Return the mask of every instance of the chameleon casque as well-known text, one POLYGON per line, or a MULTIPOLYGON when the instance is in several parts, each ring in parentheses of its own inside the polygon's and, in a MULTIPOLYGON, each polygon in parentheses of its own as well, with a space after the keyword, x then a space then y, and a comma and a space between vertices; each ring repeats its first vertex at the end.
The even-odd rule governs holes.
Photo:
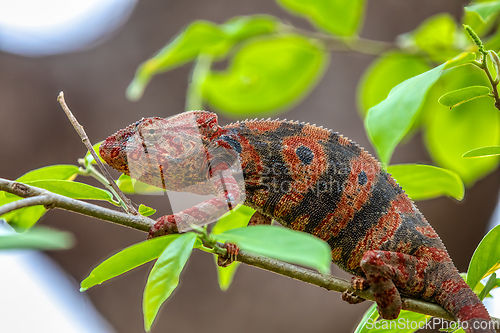
MULTIPOLYGON (((396 319, 401 309, 401 295, 438 303, 451 313, 456 319, 468 324, 467 332, 494 332, 494 330, 474 327, 491 319, 485 307, 460 276, 439 237, 410 199, 392 177, 384 171, 379 162, 355 143, 333 131, 304 123, 281 120, 249 120, 222 126, 218 125, 216 114, 205 111, 190 111, 168 118, 144 118, 107 138, 100 147, 100 154, 110 166, 143 182, 168 190, 187 189, 195 193, 215 192, 216 197, 181 212, 159 218, 150 231, 150 238, 178 231, 177 225, 191 221, 216 220, 241 199, 242 193, 238 183, 227 170, 237 161, 243 170, 245 196, 243 204, 255 209, 249 224, 270 224, 273 219, 288 228, 313 234, 327 242, 331 248, 332 261, 344 270, 354 275, 352 282, 356 289, 372 288, 381 318, 396 319), (221 175, 211 189, 196 186, 216 174, 221 175), (134 177, 133 168, 141 171, 134 177)), ((354 297, 344 294, 343 299, 351 303, 360 302, 354 297)))

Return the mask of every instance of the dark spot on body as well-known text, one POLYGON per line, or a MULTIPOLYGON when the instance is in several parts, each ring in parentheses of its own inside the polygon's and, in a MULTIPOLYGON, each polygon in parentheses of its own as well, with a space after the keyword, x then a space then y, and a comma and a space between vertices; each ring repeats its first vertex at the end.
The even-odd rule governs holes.
POLYGON ((235 139, 231 137, 227 136, 222 136, 221 139, 228 143, 236 152, 240 153, 242 152, 242 148, 240 143, 235 139))
POLYGON ((313 161, 314 157, 314 153, 308 147, 301 145, 295 150, 295 152, 298 157, 303 164, 308 165, 313 161))
POLYGON ((358 175, 358 181, 359 185, 364 186, 362 185, 366 184, 368 179, 366 173, 363 171, 361 171, 358 175))

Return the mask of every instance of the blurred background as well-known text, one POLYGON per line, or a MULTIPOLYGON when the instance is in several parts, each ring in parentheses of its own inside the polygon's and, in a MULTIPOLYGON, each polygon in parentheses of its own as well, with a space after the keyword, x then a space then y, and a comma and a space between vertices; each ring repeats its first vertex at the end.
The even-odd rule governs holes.
MULTIPOLYGON (((284 11, 274 1, 170 0, 151 0, 138 2, 131 0, 71 1, 0 1, 0 177, 14 179, 31 169, 54 164, 76 164, 76 160, 85 154, 85 148, 56 102, 58 92, 64 90, 68 104, 94 143, 144 116, 169 116, 184 111, 185 97, 191 66, 187 65, 154 78, 138 103, 127 100, 124 93, 138 65, 151 56, 193 20, 205 19, 221 23, 234 16, 264 13, 271 14, 305 29, 312 29, 307 22, 284 11)), ((241 266, 229 291, 221 292, 217 284, 213 259, 207 253, 195 252, 181 277, 180 286, 160 311, 151 332, 213 332, 229 329, 236 332, 351 332, 369 304, 353 306, 341 301, 340 294, 331 292, 251 267, 241 266)), ((333 53, 328 69, 318 85, 306 99, 280 117, 319 124, 344 134, 372 152, 356 107, 356 87, 361 76, 375 57, 351 53, 333 53)), ((497 170, 468 189, 462 202, 444 198, 418 202, 418 206, 439 234, 460 271, 465 271, 473 251, 486 231, 497 200, 500 175, 497 170)), ((72 249, 47 253, 70 277, 77 292, 79 282, 101 261, 125 247, 145 239, 145 233, 61 211, 51 211, 42 218, 41 224, 72 232, 77 240, 72 249)), ((85 293, 104 319, 89 314, 89 320, 102 322, 103 332, 143 332, 142 294, 150 264, 93 288, 85 293)), ((466 1, 448 0, 380 0, 369 1, 361 37, 390 41, 399 34, 412 30, 429 16, 446 11, 458 19, 466 1)), ((432 163, 418 134, 396 149, 392 163, 432 163)), ((155 208, 162 204, 162 198, 133 197, 134 202, 143 202, 155 208)), ((234 120, 220 116, 218 121, 224 125, 234 120)), ((332 275, 348 277, 334 266, 332 275)), ((0 310, 0 323, 9 319, 0 310)), ((2 264, 1 275, 8 268, 2 264)))

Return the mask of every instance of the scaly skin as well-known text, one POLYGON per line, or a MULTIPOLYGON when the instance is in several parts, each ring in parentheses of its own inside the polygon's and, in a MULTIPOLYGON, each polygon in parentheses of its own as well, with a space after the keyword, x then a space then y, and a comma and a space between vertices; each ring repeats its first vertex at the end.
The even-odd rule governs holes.
MULTIPOLYGON (((401 295, 438 303, 450 312, 456 319, 469 324, 468 332, 494 332, 494 329, 472 329, 473 325, 490 319, 485 307, 460 276, 439 237, 413 203, 395 181, 370 154, 348 139, 332 131, 307 124, 278 120, 258 120, 238 122, 222 127, 218 125, 216 114, 204 111, 190 111, 167 119, 157 118, 145 118, 107 138, 100 148, 100 154, 109 165, 126 174, 133 172, 131 176, 146 183, 170 190, 188 189, 195 194, 215 193, 215 198, 179 213, 159 218, 150 232, 150 238, 176 231, 179 224, 215 220, 242 199, 242 190, 230 169, 234 163, 241 163, 244 179, 245 205, 256 209, 250 224, 265 224, 274 219, 286 227, 313 234, 327 242, 331 247, 332 261, 346 271, 354 275, 353 286, 360 289, 370 286, 376 299, 380 315, 386 319, 396 319, 401 309, 401 295), (216 175, 220 176, 212 187, 196 185, 216 175)), ((360 303, 353 295, 344 295, 343 299, 351 303, 360 303)))

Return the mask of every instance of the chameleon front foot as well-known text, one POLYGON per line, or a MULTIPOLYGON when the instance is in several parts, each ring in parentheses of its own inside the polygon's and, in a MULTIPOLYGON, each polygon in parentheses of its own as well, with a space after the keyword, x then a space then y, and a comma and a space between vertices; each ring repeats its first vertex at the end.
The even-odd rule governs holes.
POLYGON ((402 303, 399 291, 396 287, 394 281, 402 281, 405 273, 397 269, 398 263, 405 262, 410 265, 398 265, 404 267, 414 267, 414 263, 417 259, 411 256, 399 253, 382 251, 366 251, 360 264, 366 276, 366 281, 370 286, 377 304, 377 309, 381 317, 388 320, 396 319, 398 316, 402 307, 402 303))
POLYGON ((224 256, 219 255, 218 258, 217 264, 222 267, 226 267, 228 266, 237 259, 237 256, 239 252, 239 247, 234 244, 228 243, 226 243, 222 246, 228 250, 224 256))
POLYGON ((157 219, 155 224, 151 228, 149 232, 148 239, 149 239, 165 235, 179 233, 175 219, 174 215, 166 215, 157 219))

